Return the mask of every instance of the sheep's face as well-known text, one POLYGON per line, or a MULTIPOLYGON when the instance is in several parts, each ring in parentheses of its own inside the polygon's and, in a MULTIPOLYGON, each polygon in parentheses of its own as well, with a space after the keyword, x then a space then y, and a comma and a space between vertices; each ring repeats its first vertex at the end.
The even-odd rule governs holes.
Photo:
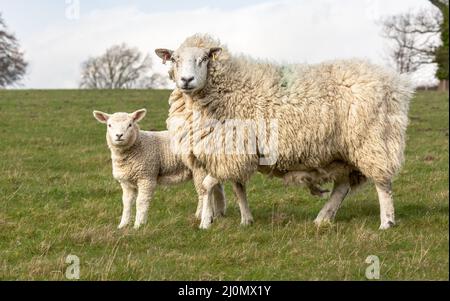
POLYGON ((120 113, 108 114, 103 112, 97 111, 93 112, 94 116, 98 121, 107 125, 107 138, 109 142, 113 145, 118 147, 122 147, 132 145, 135 141, 137 137, 139 130, 137 123, 145 117, 146 111, 147 110, 143 109, 130 114, 126 113, 120 113))
POLYGON ((186 47, 176 51, 172 51, 167 49, 156 49, 156 54, 163 59, 163 64, 169 59, 172 63, 172 72, 171 77, 176 84, 178 89, 187 94, 191 94, 203 89, 207 83, 208 71, 208 65, 210 61, 215 59, 223 49, 217 47, 211 48, 186 47))

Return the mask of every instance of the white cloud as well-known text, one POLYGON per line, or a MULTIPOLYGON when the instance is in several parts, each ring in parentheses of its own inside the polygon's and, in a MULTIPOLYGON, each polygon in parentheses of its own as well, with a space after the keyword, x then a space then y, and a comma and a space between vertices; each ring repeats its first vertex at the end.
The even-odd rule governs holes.
MULTIPOLYGON (((384 41, 380 36, 379 26, 374 23, 381 15, 398 13, 409 8, 416 8, 428 3, 420 0, 383 1, 369 0, 347 0, 339 1, 323 0, 317 1, 309 0, 297 1, 288 0, 271 2, 230 10, 208 8, 160 13, 144 13, 132 6, 127 6, 89 12, 76 21, 68 22, 64 26, 51 27, 30 40, 23 41, 23 45, 27 52, 27 57, 31 64, 29 74, 25 86, 31 88, 77 88, 81 62, 90 56, 101 54, 105 49, 113 44, 125 42, 153 55, 156 70, 165 73, 166 68, 153 53, 154 49, 160 47, 175 48, 188 36, 197 32, 208 32, 220 38, 234 52, 241 52, 257 57, 283 62, 307 62, 312 63, 336 58, 363 57, 382 64, 384 41)), ((430 78, 432 70, 420 77, 430 78)))

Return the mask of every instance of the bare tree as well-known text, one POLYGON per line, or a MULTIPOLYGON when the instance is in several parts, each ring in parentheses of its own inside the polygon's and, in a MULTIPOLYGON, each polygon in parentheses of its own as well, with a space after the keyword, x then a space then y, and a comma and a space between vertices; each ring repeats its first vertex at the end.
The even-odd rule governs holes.
POLYGON ((440 25, 442 21, 442 15, 437 9, 431 10, 422 10, 417 13, 410 12, 403 14, 391 16, 381 20, 382 26, 382 35, 390 41, 388 51, 389 60, 400 73, 407 73, 416 71, 421 66, 425 64, 429 64, 434 62, 435 51, 439 41, 438 37, 440 32, 440 25))
POLYGON ((145 56, 136 48, 131 48, 124 44, 113 46, 106 50, 105 54, 98 57, 94 57, 90 58, 82 64, 82 70, 80 87, 90 89, 125 89, 134 88, 139 84, 149 71, 152 65, 151 59, 149 55, 145 56))
POLYGON ((26 73, 27 63, 24 59, 24 54, 21 52, 19 44, 16 38, 13 34, 9 33, 7 27, 4 22, 0 13, 0 89, 8 86, 13 85, 22 79, 26 73))
POLYGON ((441 23, 441 30, 440 35, 441 45, 436 49, 435 56, 435 62, 437 63, 438 67, 436 71, 436 76, 440 81, 439 86, 439 90, 449 90, 449 0, 430 0, 431 3, 441 12, 443 19, 441 23))

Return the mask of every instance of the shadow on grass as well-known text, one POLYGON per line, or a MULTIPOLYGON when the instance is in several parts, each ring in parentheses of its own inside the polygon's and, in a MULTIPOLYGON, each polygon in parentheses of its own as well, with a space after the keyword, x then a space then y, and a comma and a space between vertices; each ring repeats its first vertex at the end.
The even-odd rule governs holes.
MULTIPOLYGON (((316 205, 304 207, 298 206, 290 206, 276 207, 276 211, 272 208, 254 208, 252 211, 256 220, 266 223, 272 223, 284 225, 290 222, 313 222, 322 207, 326 201, 320 203, 316 210, 316 205)), ((444 204, 397 204, 395 208, 397 217, 404 219, 417 219, 425 216, 444 217, 448 216, 448 205, 444 204)), ((351 204, 339 209, 335 220, 339 222, 349 222, 356 219, 366 218, 379 219, 379 203, 367 202, 359 204, 351 204)))

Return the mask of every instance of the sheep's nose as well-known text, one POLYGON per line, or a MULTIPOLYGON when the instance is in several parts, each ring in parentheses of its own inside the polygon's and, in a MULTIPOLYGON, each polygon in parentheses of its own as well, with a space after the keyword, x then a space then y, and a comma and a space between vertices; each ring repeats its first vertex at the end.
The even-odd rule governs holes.
POLYGON ((190 77, 181 77, 181 81, 185 84, 187 85, 188 84, 194 80, 194 76, 190 77))
POLYGON ((121 139, 123 136, 123 134, 116 134, 117 139, 121 139))

